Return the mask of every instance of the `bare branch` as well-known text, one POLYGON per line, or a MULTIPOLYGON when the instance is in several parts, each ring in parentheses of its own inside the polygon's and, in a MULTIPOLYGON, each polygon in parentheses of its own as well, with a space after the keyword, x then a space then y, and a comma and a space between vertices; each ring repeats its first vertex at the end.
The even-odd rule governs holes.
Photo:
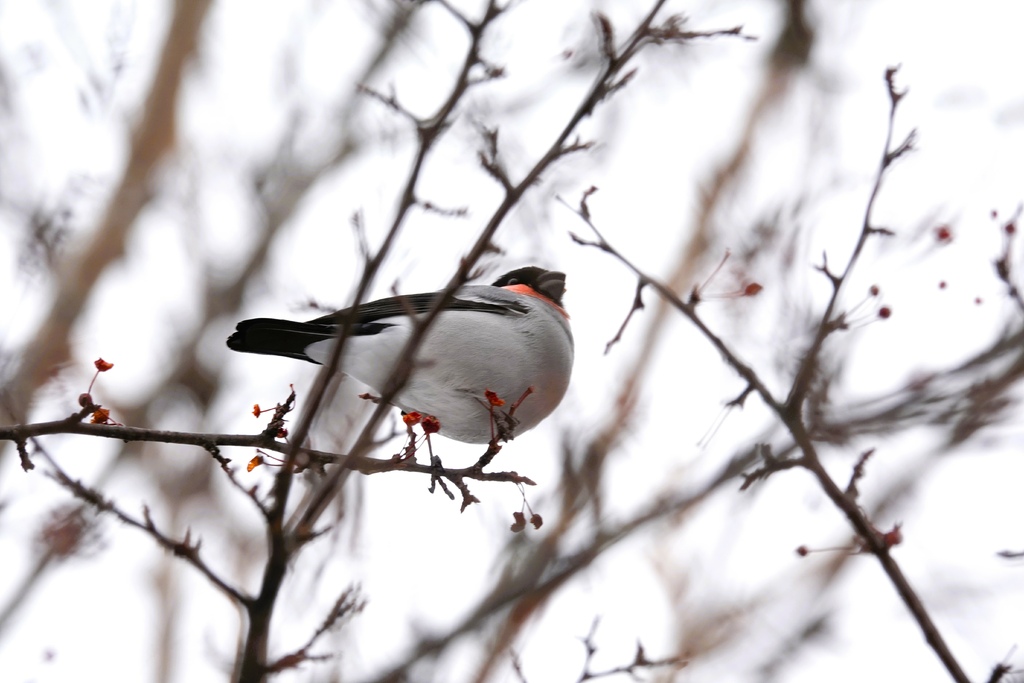
POLYGON ((773 473, 797 467, 805 467, 807 463, 802 457, 775 457, 769 444, 759 444, 756 448, 764 464, 751 472, 743 474, 744 481, 740 487, 740 491, 744 491, 751 487, 756 482, 767 479, 773 473))
POLYGON ((615 335, 606 345, 604 353, 607 355, 613 346, 621 340, 622 336, 634 313, 643 309, 644 305, 642 298, 642 292, 647 283, 643 278, 638 278, 633 302, 630 309, 615 335))
MULTIPOLYGON (((422 638, 412 653, 376 678, 372 679, 373 683, 383 683, 399 680, 418 662, 439 652, 462 636, 478 629, 495 614, 507 613, 506 621, 511 627, 521 623, 531 613, 545 604, 560 587, 587 568, 600 556, 637 532, 665 519, 693 509, 728 482, 732 481, 749 463, 748 459, 740 458, 727 464, 704 484, 692 491, 670 495, 655 500, 633 516, 620 522, 595 529, 590 540, 581 548, 569 554, 559 555, 557 544, 545 543, 530 546, 528 555, 519 558, 515 569, 498 578, 495 585, 474 610, 443 636, 422 638)), ((495 656, 506 651, 503 647, 495 656)))
POLYGON ((807 350, 802 354, 800 366, 795 375, 786 402, 787 410, 795 414, 801 412, 817 369, 822 348, 827 337, 839 328, 833 324, 834 313, 839 303, 839 297, 843 286, 858 260, 869 237, 874 234, 891 234, 891 231, 873 227, 873 210, 887 170, 893 161, 910 149, 914 138, 913 132, 897 148, 892 146, 897 106, 906 91, 898 92, 893 84, 897 68, 891 66, 886 72, 885 76, 891 103, 889 111, 887 131, 882 156, 866 206, 860 233, 844 269, 840 275, 828 270, 827 260, 823 254, 823 264, 819 269, 829 278, 833 286, 832 295, 823 313, 813 340, 807 350))
POLYGON ((323 661, 332 658, 336 655, 310 655, 310 651, 323 634, 337 629, 354 616, 362 612, 367 603, 358 586, 350 586, 343 591, 330 610, 322 623, 303 646, 299 649, 277 659, 267 667, 267 673, 278 673, 285 670, 295 668, 306 662, 315 661, 323 661))
POLYGON ((680 299, 678 295, 666 286, 641 270, 607 241, 590 219, 578 213, 597 236, 597 242, 588 242, 573 235, 574 241, 585 246, 594 246, 613 256, 634 273, 640 282, 653 288, 670 304, 691 321, 717 349, 725 359, 748 384, 754 388, 765 403, 776 412, 782 412, 782 407, 753 369, 740 359, 717 334, 710 330, 697 314, 696 307, 699 297, 687 302, 680 299))
POLYGON ((1017 231, 1017 224, 1024 209, 1024 205, 1018 207, 1015 213, 1001 225, 1001 230, 1004 236, 1002 254, 993 263, 998 279, 1006 285, 1008 294, 1020 311, 1024 314, 1024 296, 1015 281, 1017 275, 1014 271, 1014 265, 1012 259, 1012 250, 1017 231))
POLYGON ((845 490, 846 495, 855 500, 859 497, 859 491, 857 487, 857 481, 863 478, 867 461, 874 453, 876 449, 872 448, 863 452, 858 459, 851 473, 851 477, 845 490))
MULTIPOLYGON (((129 234, 137 218, 152 197, 154 172, 162 161, 174 148, 178 99, 185 68, 195 51, 211 0, 196 0, 188 2, 176 2, 158 65, 143 108, 131 135, 131 144, 125 168, 98 227, 85 249, 61 269, 50 309, 31 342, 26 344, 17 375, 7 386, 14 406, 28 406, 33 392, 61 365, 70 357, 69 332, 82 312, 86 301, 107 266, 121 257, 129 234)), ((14 419, 24 419, 24 415, 15 415, 14 419)))
MULTIPOLYGON (((580 215, 598 236, 598 241, 592 244, 611 254, 641 278, 645 278, 666 300, 693 323, 722 354, 728 364, 748 382, 791 434, 802 456, 793 460, 767 461, 765 467, 746 476, 743 489, 778 469, 788 469, 799 466, 810 471, 832 503, 844 513, 861 540, 863 551, 873 553, 930 645, 952 678, 959 683, 968 683, 968 679, 919 597, 889 552, 902 538, 898 524, 888 533, 879 532, 852 496, 840 489, 821 463, 816 447, 804 421, 802 406, 810 386, 824 339, 837 328, 832 318, 842 286, 856 263, 868 237, 881 231, 872 227, 871 215, 886 170, 893 159, 910 148, 905 142, 894 150, 891 144, 897 104, 902 96, 892 86, 895 69, 886 72, 891 102, 884 152, 867 205, 859 238, 842 274, 836 275, 830 272, 825 261, 820 269, 833 281, 833 294, 822 316, 815 339, 804 355, 785 405, 777 402, 753 369, 741 361, 696 315, 695 301, 684 302, 673 292, 648 276, 613 247, 597 230, 589 216, 580 215)), ((854 480, 864 465, 862 461, 854 471, 854 480)))
POLYGON ((183 559, 205 576, 208 581, 239 605, 248 606, 253 599, 223 579, 206 564, 199 555, 200 541, 192 542, 188 532, 182 541, 175 540, 159 531, 150 517, 148 508, 143 509, 143 521, 138 520, 124 512, 112 502, 104 498, 99 492, 68 476, 51 457, 46 456, 48 463, 53 470, 49 475, 59 484, 70 491, 73 495, 103 513, 111 514, 122 522, 145 532, 162 547, 174 555, 183 559))
POLYGON ((671 657, 658 660, 652 660, 647 657, 642 644, 638 641, 633 660, 627 664, 614 667, 598 672, 591 671, 592 660, 598 649, 594 641, 599 620, 595 617, 588 635, 582 640, 586 651, 586 657, 584 663, 584 669, 579 678, 577 683, 602 678, 606 678, 620 674, 628 674, 635 678, 638 671, 669 667, 676 669, 686 666, 688 662, 685 657, 671 657))
MULTIPOLYGON (((296 449, 290 443, 277 440, 265 431, 258 434, 232 434, 198 433, 138 428, 121 425, 94 424, 79 422, 77 413, 74 420, 67 419, 9 427, 0 427, 0 440, 12 441, 19 445, 35 437, 59 434, 71 434, 113 439, 124 442, 149 442, 195 446, 205 450, 233 477, 229 467, 231 460, 222 456, 218 448, 226 446, 255 448, 285 454, 294 449, 305 458, 296 462, 297 471, 313 468, 321 471, 325 465, 337 465, 345 469, 367 475, 388 472, 410 472, 433 476, 442 476, 454 482, 465 479, 535 485, 534 480, 514 472, 484 472, 480 462, 465 468, 440 468, 418 463, 415 459, 375 458, 350 454, 338 454, 304 447, 296 449)), ((238 488, 247 494, 252 492, 236 481, 238 488)))

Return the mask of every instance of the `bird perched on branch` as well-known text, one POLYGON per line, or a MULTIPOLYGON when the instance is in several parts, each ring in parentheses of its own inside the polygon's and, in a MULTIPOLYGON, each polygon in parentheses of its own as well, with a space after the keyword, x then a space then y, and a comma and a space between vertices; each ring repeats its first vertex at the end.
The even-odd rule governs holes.
MULTIPOLYGON (((568 387, 574 355, 573 338, 562 300, 565 289, 565 274, 530 266, 508 272, 490 285, 466 285, 457 290, 433 323, 417 351, 409 379, 391 402, 403 410, 437 418, 442 436, 469 443, 487 443, 497 438, 507 440, 536 426, 559 405, 568 387)), ((234 351, 282 356, 320 364, 326 363, 343 324, 351 325, 340 365, 343 372, 382 393, 418 320, 441 299, 442 291, 380 299, 305 322, 260 318, 241 321, 226 343, 234 351)))

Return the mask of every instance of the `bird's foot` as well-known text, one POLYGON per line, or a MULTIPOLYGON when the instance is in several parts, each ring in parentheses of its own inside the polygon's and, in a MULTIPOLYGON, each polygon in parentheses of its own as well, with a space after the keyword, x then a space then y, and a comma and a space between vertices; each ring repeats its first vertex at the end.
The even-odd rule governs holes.
POLYGON ((513 415, 526 398, 536 391, 533 386, 529 386, 513 404, 507 412, 495 409, 505 405, 506 401, 489 389, 484 390, 486 401, 482 402, 488 408, 490 420, 491 438, 489 444, 494 445, 499 441, 511 441, 514 437, 514 431, 520 422, 513 415))

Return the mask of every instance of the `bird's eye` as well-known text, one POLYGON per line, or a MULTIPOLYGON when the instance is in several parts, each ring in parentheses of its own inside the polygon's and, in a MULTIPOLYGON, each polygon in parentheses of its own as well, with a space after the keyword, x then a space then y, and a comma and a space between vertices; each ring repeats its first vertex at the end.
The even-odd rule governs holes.
POLYGON ((509 281, 510 286, 511 285, 515 285, 519 284, 519 281, 516 279, 514 278, 509 281))

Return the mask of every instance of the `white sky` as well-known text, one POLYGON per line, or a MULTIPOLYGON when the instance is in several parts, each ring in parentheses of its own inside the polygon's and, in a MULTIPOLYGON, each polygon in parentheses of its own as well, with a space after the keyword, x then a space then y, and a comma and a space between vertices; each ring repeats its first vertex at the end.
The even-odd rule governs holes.
MULTIPOLYGON (((875 217, 899 236, 870 244, 846 294, 850 305, 876 282, 895 316, 857 331, 839 396, 846 401, 898 388, 917 373, 947 366, 983 347, 1013 314, 990 267, 1002 241, 990 210, 1009 216, 1024 198, 1024 99, 1019 41, 1024 5, 993 0, 970 5, 902 1, 817 3, 821 24, 814 64, 758 144, 753 176, 722 221, 722 245, 739 249, 764 210, 807 198, 793 273, 751 273, 767 290, 760 298, 705 306, 706 317, 778 390, 785 376, 772 366, 786 329, 779 288, 792 287, 788 299, 820 310, 828 285, 811 267, 827 249, 831 263, 842 264, 856 236, 881 149, 888 104, 882 78, 886 65, 902 64, 897 81, 911 92, 898 114, 898 138, 917 127, 920 151, 900 162, 885 185, 875 217), (952 225, 954 242, 940 248, 929 235, 939 222, 952 225), (807 130, 812 130, 829 156, 809 148, 807 130)), ((103 403, 129 405, 158 386, 175 341, 196 319, 193 309, 204 271, 231 273, 251 243, 254 220, 246 173, 269 155, 293 105, 301 102, 327 125, 375 39, 375 3, 275 2, 217 2, 180 113, 179 153, 164 190, 137 225, 126 260, 107 273, 76 335, 78 364, 40 398, 37 418, 64 416, 89 381, 92 359, 102 356, 117 363, 95 392, 103 403)), ((760 80, 767 43, 720 40, 648 52, 636 82, 580 128, 600 148, 557 165, 498 234, 506 254, 494 269, 532 262, 565 270, 578 357, 568 398, 547 424, 507 446, 498 463, 541 482, 529 495, 535 509, 553 509, 562 434, 579 441, 599 429, 646 326, 636 319, 611 355, 602 355, 633 298, 633 280, 607 255, 573 245, 566 232, 587 230, 553 195, 574 203, 584 188, 600 187, 589 207, 607 238, 651 274, 666 273, 691 227, 699 189, 730 148, 760 80)), ((805 474, 789 471, 744 495, 727 490, 701 509, 685 534, 647 534, 622 545, 555 598, 519 643, 529 683, 576 680, 583 654, 578 640, 600 614, 598 668, 628 662, 638 638, 653 658, 674 653, 664 573, 687 576, 690 606, 740 605, 767 592, 773 605, 749 625, 748 649, 773 652, 795 613, 839 607, 837 630, 783 671, 783 680, 943 680, 944 674, 871 557, 854 561, 827 603, 817 604, 809 576, 828 557, 796 558, 794 547, 843 544, 851 532, 805 474)), ((163 3, 0 2, 0 62, 12 84, 13 113, 0 124, 0 195, 51 205, 84 174, 72 246, 89 231, 123 162, 126 130, 146 89, 168 14, 163 3), (124 72, 110 83, 111 44, 123 50, 124 72)), ((451 625, 492 580, 519 495, 509 486, 477 485, 483 503, 462 514, 418 476, 395 474, 358 480, 366 526, 311 584, 313 561, 299 563, 274 634, 279 653, 302 644, 342 586, 359 580, 370 604, 344 634, 341 670, 357 681, 386 666, 417 633, 451 625)), ((1015 420, 932 466, 912 497, 879 525, 903 521, 907 541, 895 553, 971 677, 980 681, 1024 634, 1021 568, 995 558, 996 550, 1021 547, 1023 434, 1015 420)), ((10 681, 146 680, 152 677, 152 571, 167 560, 144 535, 107 521, 103 551, 54 571, 0 641, 0 672, 10 681)), ((693 329, 679 321, 660 348, 639 419, 609 469, 608 516, 627 516, 665 487, 695 487, 738 448, 763 434, 769 416, 752 398, 703 448, 696 444, 743 385, 693 329)), ((275 246, 270 270, 250 290, 243 316, 305 316, 307 299, 342 307, 358 277, 349 216, 362 210, 371 241, 384 233, 407 167, 411 137, 398 117, 371 103, 352 122, 373 142, 356 163, 320 183, 275 246)), ((561 53, 592 50, 591 9, 608 12, 624 37, 647 3, 532 2, 518 3, 487 50, 509 77, 471 93, 472 112, 501 127, 502 149, 511 168, 523 171, 550 142, 592 78, 561 53)), ((463 222, 415 213, 373 294, 432 290, 443 285, 500 196, 477 166, 473 127, 457 126, 431 160, 421 194, 438 205, 470 207, 463 222)), ((290 381, 308 388, 315 369, 263 357, 234 357, 222 344, 235 320, 202 341, 212 367, 228 363, 231 387, 206 416, 177 407, 161 418, 166 428, 252 432, 251 403, 274 404, 290 381)), ((177 681, 220 681, 233 652, 237 618, 229 604, 187 567, 175 563, 172 574, 184 584, 177 681)), ((9 452, 0 467, 1 606, 27 570, 39 517, 68 496, 38 471, 24 476, 9 452)), ((418 114, 433 108, 461 54, 464 34, 435 7, 376 87, 394 87, 404 105, 418 114)), ((0 212, 0 282, 9 296, 0 324, 0 348, 15 349, 31 332, 50 294, 43 279, 18 274, 18 215, 0 212)), ((938 456, 936 435, 919 430, 880 442, 862 489, 868 504, 893 481, 938 456)), ((741 23, 751 35, 771 36, 778 20, 774 3, 707 2, 672 4, 702 30, 741 23)), ((54 436, 44 443, 74 475, 91 481, 114 453, 116 445, 54 436)), ((243 500, 233 520, 213 518, 196 502, 187 520, 156 520, 200 532, 215 565, 218 544, 252 526, 243 500)), ((682 681, 756 680, 730 649, 679 674, 682 681)), ((144 463, 103 488, 125 509, 136 514, 151 492, 144 463)), ((463 680, 476 663, 474 651, 455 651, 441 666, 448 680, 463 680)), ((861 445, 828 454, 828 467, 844 482, 861 445)), ((446 463, 471 463, 477 449, 445 442, 446 463)), ((168 459, 206 457, 176 446, 161 452, 168 459)), ((254 587, 260 566, 256 560, 238 571, 254 587)), ((277 680, 315 680, 311 666, 277 680)), ((308 155, 324 146, 316 138, 299 140, 308 155)))

